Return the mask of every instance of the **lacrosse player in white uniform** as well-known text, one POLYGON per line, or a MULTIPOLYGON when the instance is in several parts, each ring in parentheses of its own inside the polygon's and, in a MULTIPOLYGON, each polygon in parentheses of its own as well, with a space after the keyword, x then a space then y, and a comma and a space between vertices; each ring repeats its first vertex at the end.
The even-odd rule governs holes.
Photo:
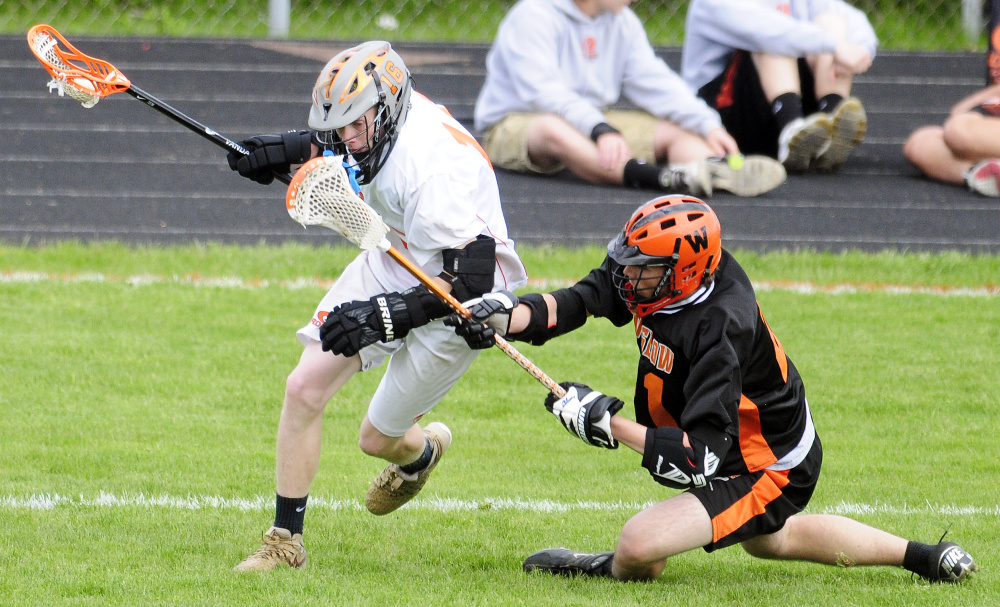
POLYGON ((877 37, 865 14, 842 0, 691 0, 687 15, 681 74, 690 87, 718 111, 726 128, 746 153, 765 154, 779 159, 790 172, 801 172, 812 168, 822 172, 836 172, 864 137, 868 121, 861 102, 850 94, 854 76, 868 70, 876 53, 877 37))
POLYGON ((785 169, 769 157, 743 157, 736 142, 724 128, 717 112, 707 106, 653 50, 639 19, 628 7, 632 0, 520 0, 503 19, 487 59, 487 76, 475 108, 475 126, 485 140, 484 146, 495 166, 512 171, 550 175, 566 168, 590 183, 679 191, 708 197, 719 188, 744 197, 766 193, 785 181, 785 169), (641 109, 614 109, 622 96, 641 109))
MULTIPOLYGON (((526 283, 526 274, 507 232, 494 171, 475 139, 445 109, 412 90, 412 80, 400 56, 386 42, 374 41, 341 52, 324 67, 314 89, 308 131, 256 137, 242 143, 251 153, 230 156, 231 167, 249 178, 265 183, 323 150, 347 155, 366 203, 376 210, 391 229, 388 237, 393 246, 462 302, 498 289, 514 289, 526 283)), ((280 565, 303 567, 307 556, 301 536, 307 496, 319 464, 322 414, 327 403, 356 372, 370 370, 388 359, 387 369, 361 424, 359 444, 363 452, 390 462, 368 490, 365 502, 371 513, 389 514, 417 494, 451 442, 451 431, 438 421, 421 428, 416 422, 439 402, 473 362, 476 354, 440 320, 450 309, 386 253, 370 249, 361 253, 346 269, 319 304, 312 319, 297 334, 305 349, 299 362, 288 378, 277 438, 277 491, 275 520, 257 551, 235 567, 239 571, 268 571, 280 565)))

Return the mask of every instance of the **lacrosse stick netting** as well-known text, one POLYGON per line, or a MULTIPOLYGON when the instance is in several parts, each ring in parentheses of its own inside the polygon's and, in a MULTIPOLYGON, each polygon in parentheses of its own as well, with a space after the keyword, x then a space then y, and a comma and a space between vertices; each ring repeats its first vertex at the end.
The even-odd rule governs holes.
POLYGON ((290 216, 303 226, 318 225, 334 230, 364 250, 379 249, 385 251, 389 245, 385 237, 389 229, 377 212, 364 202, 356 192, 343 165, 343 156, 320 156, 309 161, 298 170, 287 189, 286 207, 290 216))
POLYGON ((49 25, 40 24, 31 28, 27 35, 29 46, 34 54, 53 78, 48 84, 49 90, 56 90, 60 96, 66 95, 81 102, 86 109, 92 107, 103 97, 128 89, 131 84, 129 80, 108 62, 89 56, 79 51, 63 38, 61 34, 49 25))
MULTIPOLYGON (((342 156, 325 156, 312 159, 300 168, 290 183, 286 197, 286 207, 291 217, 304 226, 319 225, 337 232, 364 250, 378 249, 388 254, 452 309, 468 320, 472 316, 458 300, 445 291, 417 266, 393 247, 385 236, 389 229, 377 212, 364 202, 356 192, 344 167, 342 156)), ((496 346, 560 399, 566 391, 503 338, 496 335, 496 346)))

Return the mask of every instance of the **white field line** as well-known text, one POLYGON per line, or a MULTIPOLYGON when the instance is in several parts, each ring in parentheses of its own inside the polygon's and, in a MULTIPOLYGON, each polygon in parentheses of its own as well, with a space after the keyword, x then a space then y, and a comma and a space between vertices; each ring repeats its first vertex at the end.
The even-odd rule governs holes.
MULTIPOLYGON (((96 497, 38 494, 26 496, 0 495, 0 510, 39 510, 43 511, 66 508, 161 508, 173 510, 214 510, 268 511, 273 508, 273 496, 260 496, 249 498, 229 498, 218 496, 185 496, 130 494, 118 495, 101 491, 96 497)), ((421 497, 403 507, 420 511, 441 512, 472 512, 486 510, 497 510, 534 513, 558 513, 584 511, 635 512, 651 506, 656 502, 598 501, 561 501, 514 498, 486 498, 478 500, 467 500, 451 498, 421 497)), ((852 515, 875 514, 906 515, 977 516, 1000 516, 1000 505, 988 506, 964 506, 952 504, 934 504, 927 502, 917 505, 863 504, 843 502, 819 509, 823 513, 852 515)), ((360 500, 330 499, 316 496, 309 499, 309 508, 334 511, 364 511, 365 507, 360 500)))
MULTIPOLYGON (((238 289, 256 289, 279 288, 296 290, 310 288, 329 289, 335 281, 311 277, 300 277, 295 279, 274 281, 264 280, 249 280, 238 277, 209 277, 197 275, 171 276, 145 274, 128 276, 120 276, 97 273, 72 274, 20 271, 0 271, 0 283, 30 283, 49 282, 72 283, 121 283, 135 286, 169 284, 238 289)), ((824 285, 811 282, 769 281, 753 281, 754 288, 759 291, 780 291, 804 294, 836 294, 881 293, 908 295, 918 294, 971 297, 1000 297, 1000 286, 994 285, 975 287, 957 287, 941 285, 910 285, 875 283, 844 283, 824 285)), ((572 285, 573 281, 534 279, 528 281, 530 288, 538 290, 556 289, 572 285)))

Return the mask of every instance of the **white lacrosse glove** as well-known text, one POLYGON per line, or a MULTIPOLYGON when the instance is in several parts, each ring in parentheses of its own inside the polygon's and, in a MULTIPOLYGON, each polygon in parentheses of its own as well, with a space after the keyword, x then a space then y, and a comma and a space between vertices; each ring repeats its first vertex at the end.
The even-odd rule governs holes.
POLYGON ((611 417, 621 410, 625 404, 619 399, 598 392, 585 385, 571 382, 559 383, 566 391, 565 396, 559 399, 551 393, 546 397, 545 404, 546 409, 555 415, 569 432, 591 445, 611 449, 618 449, 618 443, 612 434, 610 426, 611 417))
POLYGON ((517 296, 507 290, 502 290, 485 294, 481 297, 464 302, 463 305, 470 313, 472 320, 466 320, 457 313, 450 314, 444 321, 446 325, 454 327, 456 334, 464 338, 471 349, 486 349, 492 347, 495 343, 495 335, 505 336, 508 331, 510 324, 512 312, 519 302, 517 296))

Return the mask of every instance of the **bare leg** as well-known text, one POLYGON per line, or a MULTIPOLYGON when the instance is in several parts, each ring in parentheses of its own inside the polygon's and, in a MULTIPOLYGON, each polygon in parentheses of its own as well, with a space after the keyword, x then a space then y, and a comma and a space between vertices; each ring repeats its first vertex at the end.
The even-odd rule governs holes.
POLYGON ((622 185, 625 160, 614 167, 609 169, 602 166, 596 144, 562 119, 552 115, 542 115, 532 122, 529 131, 527 144, 529 156, 534 163, 542 167, 550 167, 562 163, 572 172, 586 181, 597 184, 614 185, 622 185))
MULTIPOLYGON (((813 73, 817 100, 829 94, 835 93, 845 98, 849 97, 852 85, 853 75, 846 73, 840 73, 835 69, 833 55, 828 53, 807 57, 807 61, 813 73)), ((813 20, 814 24, 842 39, 846 36, 846 21, 842 16, 831 14, 820 14, 813 20)))
POLYGON ((800 560, 832 565, 852 566, 857 565, 879 565, 902 566, 908 540, 842 516, 819 514, 801 514, 789 518, 785 525, 780 531, 743 542, 742 546, 750 554, 760 558, 790 560, 800 560))
POLYGON ((311 342, 304 350, 298 365, 288 377, 284 401, 278 429, 276 467, 277 493, 285 497, 303 497, 308 494, 311 484, 317 473, 321 447, 322 415, 327 403, 334 395, 360 367, 360 361, 357 357, 347 358, 322 351, 319 342, 311 342))
POLYGON ((621 532, 612 565, 612 575, 619 580, 653 580, 663 572, 667 557, 706 545, 712 541, 713 534, 711 520, 706 510, 698 499, 687 493, 682 493, 641 511, 628 521, 621 532))
POLYGON ((423 454, 425 447, 425 437, 422 428, 415 423, 402 437, 390 437, 379 432, 371 423, 366 415, 362 423, 360 434, 359 445, 362 451, 368 455, 380 458, 399 465, 405 465, 415 461, 423 454))
POLYGON ((975 162, 988 158, 1000 157, 1000 118, 986 116, 973 112, 965 112, 952 116, 944 122, 943 133, 944 142, 956 157, 975 162))
POLYGON ((667 160, 671 164, 682 164, 706 159, 715 155, 709 147, 704 138, 667 121, 659 121, 654 137, 654 148, 659 164, 667 160))
POLYGON ((753 53, 752 57, 765 95, 768 101, 772 102, 780 95, 791 92, 801 95, 801 85, 799 77, 797 58, 793 57, 758 53, 753 53))
POLYGON ((947 183, 960 184, 964 182, 963 174, 973 165, 972 161, 958 157, 945 142, 944 128, 936 126, 927 126, 914 131, 905 143, 903 150, 907 159, 926 175, 930 178, 947 183))

